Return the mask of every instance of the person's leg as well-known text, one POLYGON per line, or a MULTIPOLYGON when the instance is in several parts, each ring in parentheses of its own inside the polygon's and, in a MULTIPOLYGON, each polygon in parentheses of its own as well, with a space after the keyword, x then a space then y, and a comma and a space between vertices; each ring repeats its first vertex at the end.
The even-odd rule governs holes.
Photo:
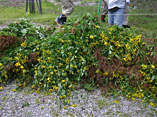
POLYGON ((108 11, 108 24, 109 26, 114 25, 114 12, 108 11))
POLYGON ((114 20, 114 24, 115 24, 122 27, 123 22, 124 10, 123 8, 119 8, 118 10, 114 12, 115 14, 114 20))
POLYGON ((72 1, 70 0, 61 0, 62 8, 62 14, 58 17, 56 18, 55 22, 59 25, 63 25, 66 21, 67 16, 71 14, 74 10, 74 6, 72 1))
POLYGON ((126 4, 124 10, 123 25, 123 27, 130 28, 130 26, 128 26, 128 22, 129 12, 129 6, 130 5, 126 4))

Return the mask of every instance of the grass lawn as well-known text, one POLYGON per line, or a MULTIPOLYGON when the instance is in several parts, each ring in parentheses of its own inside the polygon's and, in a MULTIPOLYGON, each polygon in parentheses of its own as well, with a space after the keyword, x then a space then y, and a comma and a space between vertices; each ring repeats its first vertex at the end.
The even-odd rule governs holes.
MULTIPOLYGON (((55 18, 61 13, 61 9, 62 10, 60 5, 54 5, 53 3, 47 2, 45 1, 47 0, 43 0, 42 3, 42 9, 43 13, 41 15, 38 11, 37 6, 36 9, 36 13, 28 16, 25 12, 25 4, 22 6, 17 7, 11 6, 10 7, 0 6, 0 15, 1 13, 0 20, 0 25, 2 24, 6 24, 23 17, 24 18, 29 18, 32 22, 49 25, 51 26, 54 22, 55 18)), ((134 9, 130 8, 130 14, 137 14, 135 15, 130 15, 129 18, 129 25, 131 25, 134 29, 135 27, 135 32, 138 33, 142 34, 144 37, 149 38, 157 38, 156 31, 157 33, 157 15, 136 15, 139 14, 144 13, 144 14, 148 13, 148 14, 152 13, 150 7, 147 12, 146 9, 143 9, 143 6, 141 6, 145 4, 144 2, 138 9, 134 9)), ((97 14, 98 6, 98 4, 97 4, 93 6, 84 6, 84 3, 87 2, 99 2, 99 0, 81 0, 82 6, 75 6, 75 11, 68 17, 68 21, 70 19, 74 20, 78 20, 78 16, 82 15, 85 13, 89 13, 95 15, 97 14)), ((102 6, 99 13, 99 20, 100 18, 101 12, 103 7, 103 3, 101 3, 102 6)), ((102 26, 106 27, 107 25, 107 23, 102 23, 102 26)))

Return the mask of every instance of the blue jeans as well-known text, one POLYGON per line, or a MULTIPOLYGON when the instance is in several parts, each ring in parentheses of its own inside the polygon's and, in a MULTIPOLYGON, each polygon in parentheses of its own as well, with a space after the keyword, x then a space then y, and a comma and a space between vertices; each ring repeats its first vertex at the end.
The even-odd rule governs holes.
POLYGON ((109 26, 111 25, 115 25, 114 24, 122 27, 123 21, 124 12, 124 8, 119 8, 118 10, 111 12, 113 11, 108 11, 108 22, 109 26))

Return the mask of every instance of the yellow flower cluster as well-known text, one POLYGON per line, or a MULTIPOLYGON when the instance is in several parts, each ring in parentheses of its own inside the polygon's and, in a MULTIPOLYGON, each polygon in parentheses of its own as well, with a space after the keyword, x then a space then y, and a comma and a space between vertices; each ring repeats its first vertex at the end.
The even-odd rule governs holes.
POLYGON ((21 45, 22 47, 26 47, 27 45, 26 41, 25 43, 24 41, 21 45))
POLYGON ((77 107, 77 104, 73 104, 72 107, 77 107))
POLYGON ((92 39, 94 39, 94 36, 92 35, 89 37, 92 39))

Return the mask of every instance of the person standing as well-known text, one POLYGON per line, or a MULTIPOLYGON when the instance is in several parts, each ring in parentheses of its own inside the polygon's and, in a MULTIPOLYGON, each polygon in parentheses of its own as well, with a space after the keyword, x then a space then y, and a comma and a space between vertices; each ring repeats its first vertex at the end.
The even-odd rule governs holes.
POLYGON ((130 28, 130 26, 128 25, 129 11, 130 0, 126 0, 125 9, 124 7, 124 12, 123 23, 123 27, 126 28, 130 28))
POLYGON ((62 10, 62 14, 59 15, 55 20, 55 21, 58 25, 62 25, 66 22, 67 16, 68 16, 73 13, 74 9, 73 1, 71 0, 61 0, 62 10))
POLYGON ((114 24, 119 26, 122 27, 123 23, 124 10, 126 2, 126 0, 108 0, 108 22, 109 26, 114 25, 114 24))
POLYGON ((101 17, 101 21, 104 22, 105 22, 105 18, 108 13, 108 9, 107 2, 106 0, 101 0, 104 2, 104 6, 101 17))

